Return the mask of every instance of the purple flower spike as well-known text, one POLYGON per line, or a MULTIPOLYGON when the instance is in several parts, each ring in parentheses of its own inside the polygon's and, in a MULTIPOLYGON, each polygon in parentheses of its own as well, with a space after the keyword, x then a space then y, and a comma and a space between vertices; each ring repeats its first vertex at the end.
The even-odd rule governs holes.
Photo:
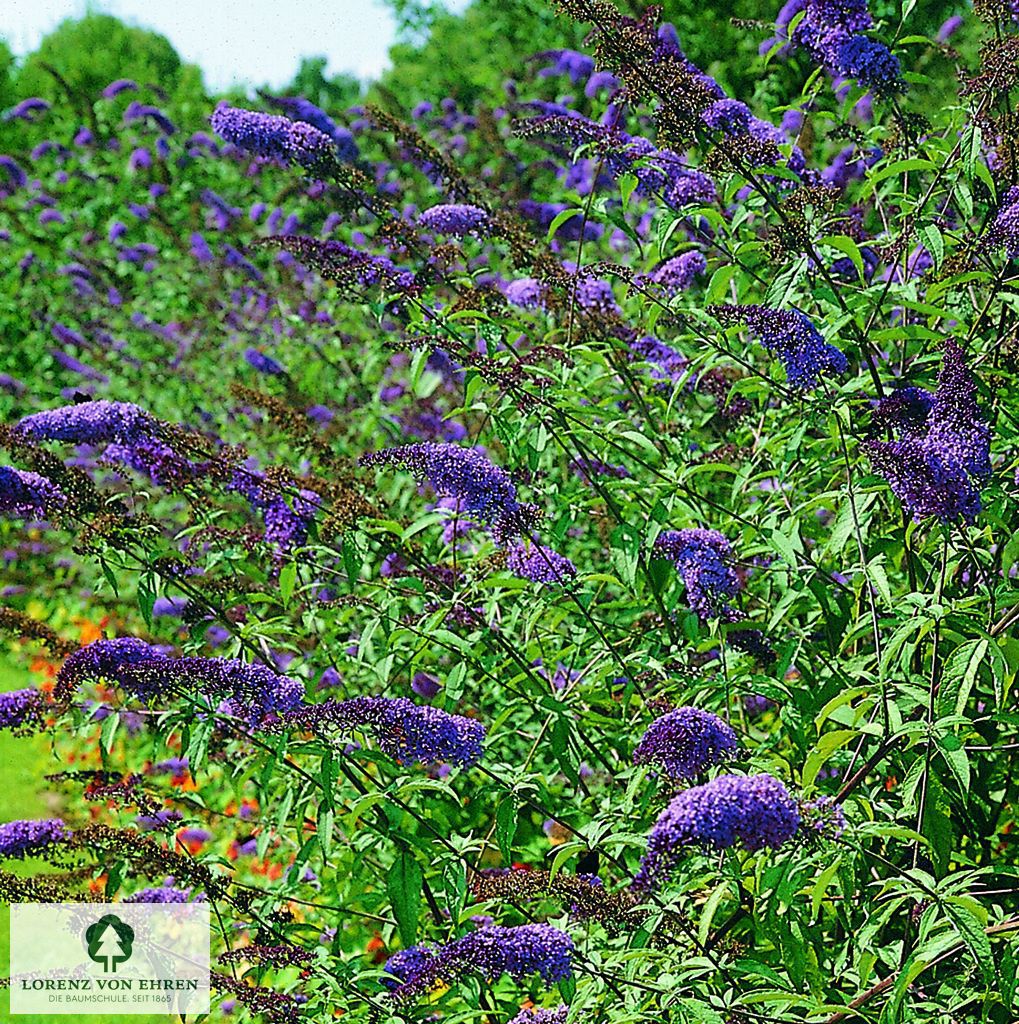
POLYGON ((528 541, 518 541, 511 545, 507 551, 507 567, 513 574, 537 583, 552 585, 560 585, 576 576, 577 570, 571 560, 544 545, 533 544, 528 541))
POLYGON ((460 237, 472 234, 481 234, 488 225, 488 214, 481 208, 467 204, 442 204, 430 208, 419 215, 417 224, 426 230, 451 236, 460 237))
POLYGON ((634 751, 634 763, 654 765, 669 777, 682 781, 688 781, 707 769, 728 759, 738 747, 737 737, 731 728, 716 715, 691 707, 681 707, 659 718, 649 726, 634 751))
POLYGON ((780 310, 758 305, 712 306, 707 310, 725 326, 744 321, 751 331, 769 351, 774 352, 784 365, 789 386, 799 390, 809 390, 816 387, 821 376, 832 376, 844 373, 848 366, 847 358, 839 349, 825 342, 818 330, 806 316, 797 310, 780 310))
POLYGON ((865 446, 875 467, 885 478, 905 508, 917 522, 931 515, 944 523, 972 522, 981 510, 980 489, 990 474, 990 431, 976 401, 976 381, 964 364, 962 351, 952 339, 947 339, 937 388, 932 398, 925 420, 913 417, 900 432, 900 439, 888 442, 870 440, 865 446))
POLYGON ((56 440, 80 443, 95 443, 112 440, 127 444, 158 434, 159 422, 143 409, 131 403, 98 400, 53 409, 29 415, 17 423, 16 431, 37 440, 56 440))
POLYGON ((650 834, 647 849, 634 883, 637 889, 659 888, 668 881, 681 858, 691 846, 706 849, 726 849, 739 843, 749 851, 780 847, 795 835, 800 825, 801 817, 796 803, 782 783, 768 773, 751 776, 722 775, 705 784, 682 791, 660 815, 650 834))
POLYGON ((703 619, 718 618, 733 622, 740 617, 726 602, 742 590, 741 581, 731 566, 732 549, 728 540, 718 531, 699 528, 691 528, 678 531, 666 531, 659 535, 654 544, 654 555, 673 561, 686 589, 689 606, 703 619))
POLYGON ((343 701, 327 701, 314 705, 306 705, 289 713, 286 718, 294 728, 326 726, 347 730, 366 728, 373 735, 383 752, 401 763, 423 763, 448 762, 465 766, 477 763, 481 759, 485 729, 481 723, 463 716, 453 715, 434 707, 418 705, 406 698, 358 697, 343 701))
POLYGON ((0 693, 0 729, 22 730, 39 722, 41 718, 45 704, 42 694, 34 688, 28 688, 0 693))
POLYGON ((292 121, 285 117, 232 107, 224 103, 217 107, 211 118, 212 127, 222 137, 239 148, 259 156, 274 158, 288 164, 294 164, 309 170, 327 170, 336 160, 336 151, 331 137, 304 121, 292 121))
POLYGON ((395 954, 386 962, 386 970, 398 979, 389 983, 393 998, 400 1000, 417 998, 440 979, 447 981, 469 974, 478 974, 493 980, 506 973, 519 983, 537 975, 548 988, 572 976, 573 941, 566 933, 547 924, 528 924, 514 927, 488 925, 440 947, 415 946, 395 954))
POLYGON ((71 839, 71 834, 60 818, 37 820, 16 820, 0 824, 0 857, 22 859, 27 856, 43 853, 51 847, 71 839))
POLYGON ((516 488, 506 471, 496 466, 475 449, 437 442, 426 442, 381 450, 363 455, 359 461, 366 466, 400 465, 420 480, 427 481, 439 496, 456 499, 459 512, 471 512, 484 521, 502 530, 519 522, 534 518, 536 509, 517 502, 516 488))
POLYGON ((65 503, 65 497, 58 487, 41 475, 7 466, 0 466, 0 513, 17 518, 31 518, 59 508, 65 503))

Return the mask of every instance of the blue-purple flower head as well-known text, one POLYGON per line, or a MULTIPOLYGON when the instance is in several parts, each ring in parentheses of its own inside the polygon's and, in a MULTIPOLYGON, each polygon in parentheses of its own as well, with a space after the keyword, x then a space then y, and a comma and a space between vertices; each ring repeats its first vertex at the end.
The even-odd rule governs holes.
POLYGON ((448 763, 469 767, 481 759, 485 727, 474 719, 452 714, 428 705, 418 705, 409 699, 362 696, 343 701, 330 700, 296 709, 287 716, 291 725, 311 727, 328 726, 343 730, 368 730, 383 752, 402 764, 419 763, 423 764, 448 763))
POLYGON ((708 850, 728 849, 738 843, 749 851, 780 847, 795 835, 800 825, 801 817, 797 804, 782 782, 767 773, 750 776, 721 775, 705 784, 685 790, 676 796, 658 818, 649 836, 647 848, 634 884, 637 888, 652 889, 660 888, 669 880, 678 864, 693 848, 708 850))
POLYGON ((176 700, 197 692, 225 702, 224 710, 244 715, 254 724, 270 723, 282 713, 292 711, 303 702, 304 688, 300 682, 278 674, 266 666, 242 662, 235 659, 201 658, 169 658, 162 649, 135 638, 99 639, 69 656, 58 673, 55 693, 65 698, 70 696, 83 681, 105 679, 142 702, 176 700))
POLYGON ((681 781, 693 779, 708 768, 717 765, 730 758, 738 748, 738 740, 732 729, 715 715, 693 707, 680 707, 655 720, 647 729, 634 750, 634 763, 651 765, 669 777, 681 781))
POLYGON ((42 854, 71 838, 71 833, 59 818, 36 820, 15 820, 0 824, 0 857, 22 859, 27 856, 42 854))
POLYGON ((461 237, 473 234, 483 234, 489 225, 489 217, 486 211, 476 206, 468 204, 440 204, 422 212, 418 217, 418 226, 428 231, 455 237, 461 237))
POLYGON ((32 414, 20 420, 15 429, 19 433, 37 440, 55 440, 92 444, 107 441, 116 441, 127 444, 159 434, 159 422, 146 411, 132 403, 97 400, 61 407, 32 414))
POLYGON ((181 904, 205 901, 202 894, 192 895, 192 890, 169 885, 162 886, 145 888, 134 893, 124 899, 123 903, 144 904, 181 904))
POLYGON ((547 300, 547 292, 541 282, 533 278, 520 278, 508 282, 503 289, 503 294, 508 302, 520 308, 529 309, 543 308, 547 300))
POLYGON ((889 96, 902 91, 903 85, 899 60, 884 44, 859 35, 846 40, 837 48, 835 65, 841 74, 854 78, 861 87, 872 91, 879 96, 889 96))
POLYGON ((16 518, 33 518, 59 510, 65 503, 64 495, 56 485, 39 474, 9 466, 0 466, 0 514, 16 518))
POLYGON ((271 376, 283 376, 287 374, 285 368, 271 357, 255 348, 249 346, 244 353, 244 357, 247 363, 260 373, 271 376))
POLYGON ((521 984, 536 976, 548 987, 572 976, 573 940, 564 932, 548 924, 527 924, 513 927, 490 925, 478 929, 439 947, 417 946, 397 953, 386 962, 386 969, 399 980, 389 983, 393 997, 404 1000, 416 998, 440 981, 448 982, 466 975, 478 975, 493 982, 505 973, 521 984))
POLYGON ((821 377, 841 375, 849 368, 846 356, 836 347, 826 342, 812 322, 799 310, 781 310, 759 305, 734 305, 730 306, 711 306, 708 311, 725 327, 744 321, 750 330, 767 349, 775 354, 785 366, 788 386, 800 390, 810 390, 817 386, 821 377))
POLYGON ((45 705, 42 693, 33 687, 0 693, 0 730, 29 731, 41 721, 45 705))
POLYGON ((366 466, 396 465, 405 468, 421 481, 426 481, 439 496, 455 499, 458 512, 470 512, 481 520, 503 531, 518 522, 532 520, 536 514, 534 508, 518 502, 516 488, 506 471, 496 466, 476 449, 441 442, 425 442, 381 450, 363 455, 359 461, 366 466))
POLYGON ((702 619, 719 618, 730 621, 739 617, 737 612, 727 603, 742 590, 742 582, 732 566, 733 554, 729 541, 718 531, 700 528, 689 528, 677 531, 665 531, 656 538, 654 545, 654 556, 672 561, 685 586, 689 605, 702 619))
POLYGON ((917 521, 932 516, 945 523, 972 522, 981 509, 980 491, 990 474, 990 430, 976 400, 977 383, 965 364, 962 350, 950 337, 946 342, 938 383, 925 418, 909 420, 894 441, 868 441, 866 448, 874 466, 886 479, 903 506, 917 521))
POLYGON ((517 540, 508 547, 506 557, 507 568, 515 575, 539 583, 549 585, 560 585, 576 577, 577 570, 571 560, 548 547, 525 540, 517 540))
POLYGON ((239 148, 258 156, 275 159, 313 171, 325 171, 335 164, 337 155, 333 140, 326 134, 304 121, 293 121, 286 117, 233 107, 224 103, 217 107, 210 119, 213 128, 221 137, 239 148))
POLYGON ((732 99, 720 99, 711 104, 701 113, 701 119, 708 128, 729 136, 737 136, 747 134, 754 116, 748 106, 743 102, 732 99))
POLYGON ((649 280, 671 295, 688 289, 696 277, 706 271, 707 263, 704 255, 695 249, 668 259, 649 275, 649 280))
POLYGON ((508 1022, 508 1024, 566 1024, 569 1008, 565 1003, 553 1008, 527 1007, 508 1022))
POLYGON ((1019 186, 1011 186, 1002 197, 996 217, 988 234, 987 240, 989 244, 998 245, 1003 245, 1009 258, 1015 260, 1019 255, 1019 186))
POLYGON ((343 162, 352 163, 358 159, 358 149, 351 132, 340 126, 322 109, 304 97, 298 96, 288 97, 263 94, 263 98, 272 105, 281 110, 291 119, 309 124, 330 138, 335 145, 338 158, 343 162))

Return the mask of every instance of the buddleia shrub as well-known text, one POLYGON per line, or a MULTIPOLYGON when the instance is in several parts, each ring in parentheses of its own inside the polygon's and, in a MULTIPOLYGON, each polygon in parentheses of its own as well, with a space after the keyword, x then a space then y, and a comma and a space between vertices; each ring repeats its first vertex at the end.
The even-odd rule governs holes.
POLYGON ((909 8, 877 20, 862 1, 788 3, 760 33, 759 97, 807 67, 801 90, 752 108, 685 57, 680 27, 592 0, 566 0, 557 16, 588 48, 538 53, 498 107, 463 109, 440 96, 402 113, 371 106, 326 112, 300 97, 261 96, 256 109, 171 110, 152 86, 118 80, 82 106, 25 98, 5 116, 28 145, 2 155, 3 327, 0 496, 5 572, 0 626, 35 682, 0 697, 0 728, 50 740, 53 817, 0 824, 6 900, 209 901, 223 925, 213 937, 215 1014, 280 1021, 368 1020, 673 1022, 1014 1020, 1016 912, 1016 504, 1018 175, 1013 106, 1019 35, 1010 7, 986 3, 927 38, 909 8), (952 50, 957 30, 982 39, 978 52, 952 50))

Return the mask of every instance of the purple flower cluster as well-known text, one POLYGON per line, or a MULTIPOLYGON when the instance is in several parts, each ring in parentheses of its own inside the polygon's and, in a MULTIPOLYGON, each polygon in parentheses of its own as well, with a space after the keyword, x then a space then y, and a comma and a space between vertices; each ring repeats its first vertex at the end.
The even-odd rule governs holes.
POLYGON ((485 210, 473 205, 465 204, 440 204, 422 212, 418 218, 418 225, 425 230, 456 237, 482 233, 488 225, 489 217, 485 210))
POLYGON ((533 278, 522 278, 508 282, 503 289, 506 300, 513 305, 526 309, 535 309, 544 307, 546 300, 546 290, 540 281, 533 278))
POLYGON ((687 782, 708 768, 726 761, 738 747, 737 736, 728 725, 715 715, 693 707, 680 707, 655 720, 647 729, 634 750, 634 763, 654 765, 669 777, 687 782))
POLYGON ((127 903, 167 904, 199 902, 204 898, 200 895, 193 897, 190 889, 183 889, 167 885, 147 888, 138 891, 127 897, 122 902, 127 903))
POLYGON ((690 607, 702 620, 717 617, 731 622, 740 616, 726 602, 741 591, 743 585, 731 565, 733 554, 729 541, 718 531, 700 528, 690 528, 677 531, 665 531, 654 542, 654 555, 673 562, 685 586, 690 607))
POLYGON ((280 248, 327 279, 368 287, 381 284, 399 291, 409 291, 415 286, 415 276, 411 271, 398 267, 387 257, 361 251, 337 240, 321 240, 305 236, 274 235, 262 239, 259 244, 272 245, 280 248))
POLYGON ((15 428, 19 433, 37 440, 57 440, 92 444, 107 441, 129 444, 159 434, 159 422, 141 407, 131 403, 98 400, 46 410, 24 417, 15 428))
POLYGON ((706 259, 700 251, 692 250, 671 258, 663 263, 649 276, 649 280, 670 294, 675 294, 690 287, 696 276, 705 272, 707 265, 706 259))
POLYGON ((976 401, 976 381, 965 365, 962 351, 952 338, 946 340, 937 388, 930 400, 926 418, 920 422, 920 413, 927 402, 919 389, 914 389, 892 408, 909 408, 910 416, 899 415, 906 422, 898 439, 890 442, 871 440, 865 446, 875 467, 885 478, 906 509, 918 521, 931 515, 945 523, 972 522, 981 509, 980 490, 991 471, 989 450, 990 431, 976 401))
POLYGON ((1010 260, 1019 257, 1019 186, 1012 186, 1002 195, 997 215, 986 236, 986 244, 991 245, 1003 245, 1010 260))
POLYGON ((685 790, 676 796, 658 818, 649 836, 647 848, 634 884, 638 889, 658 888, 667 882, 678 862, 688 848, 725 849, 739 842, 749 851, 780 847, 795 835, 801 823, 799 808, 783 784, 768 773, 750 776, 722 775, 705 784, 685 790))
POLYGON ((681 382, 688 368, 689 360, 681 353, 648 334, 629 343, 631 358, 651 364, 651 375, 655 380, 676 385, 681 382))
POLYGON ((5 857, 22 859, 27 856, 42 853, 50 848, 71 838, 71 834, 60 818, 36 820, 16 820, 0 824, 0 857, 5 857))
POLYGON ((40 719, 44 706, 43 695, 33 687, 17 690, 0 693, 0 730, 9 729, 18 730, 37 723, 40 719))
POLYGON ((599 279, 588 274, 580 274, 577 279, 574 292, 577 304, 583 309, 606 315, 620 315, 621 311, 609 282, 599 279))
POLYGON ((269 103, 282 111, 293 120, 307 123, 329 137, 336 146, 338 158, 344 162, 353 163, 358 159, 358 148, 351 133, 346 129, 338 126, 328 114, 315 104, 301 96, 287 97, 279 97, 263 94, 263 98, 269 103))
POLYGON ((213 129, 224 139, 241 149, 259 156, 276 159, 288 164, 295 164, 309 170, 327 170, 336 160, 336 149, 332 139, 323 132, 304 121, 292 121, 286 117, 237 108, 222 102, 216 109, 210 118, 213 129))
POLYGON ((174 659, 165 655, 162 650, 135 638, 100 639, 70 655, 58 673, 57 692, 68 697, 83 680, 103 678, 117 685, 139 700, 148 701, 178 696, 183 692, 197 691, 224 700, 220 710, 244 714, 254 723, 276 720, 281 712, 290 712, 302 704, 305 689, 300 682, 278 674, 266 666, 227 659, 193 657, 174 659))
POLYGON ((515 575, 538 583, 550 585, 559 585, 576 576, 577 570, 570 559, 558 553, 549 547, 522 540, 512 543, 507 550, 507 568, 515 575))
POLYGON ((803 16, 793 34, 793 41, 807 48, 814 60, 823 65, 833 74, 855 78, 862 87, 873 90, 877 95, 890 95, 901 90, 903 86, 899 61, 884 45, 861 35, 871 27, 872 21, 866 0, 793 0, 784 6, 778 20, 779 36, 785 39, 790 21, 802 10, 803 16))
POLYGON ((451 498, 457 502, 457 512, 470 512, 483 521, 502 530, 522 519, 533 518, 534 508, 518 503, 516 488, 506 471, 496 466, 477 450, 446 443, 425 442, 381 450, 363 455, 359 462, 366 466, 381 466, 394 465, 404 467, 418 479, 427 482, 439 496, 451 498))
POLYGON ((708 311, 725 326, 744 321, 751 331, 769 351, 774 352, 784 365, 789 387, 807 391, 817 386, 820 377, 844 373, 848 367, 847 359, 839 349, 826 342, 811 321, 799 310, 780 310, 758 305, 712 306, 708 311))
POLYGON ((59 509, 64 503, 64 496, 58 487, 41 475, 30 471, 20 470, 10 466, 0 466, 0 514, 18 518, 31 518, 59 509))
POLYGON ((537 975, 548 988, 572 976, 573 941, 565 932, 546 924, 527 924, 513 927, 488 925, 440 947, 414 946, 393 955, 386 963, 386 969, 399 980, 390 984, 392 995, 398 999, 416 998, 441 980, 446 982, 467 974, 478 974, 492 982, 506 973, 520 984, 537 975))
POLYGON ((529 1007, 524 1009, 507 1023, 509 1024, 566 1024, 569 1007, 565 1004, 552 1008, 529 1007))
POLYGON ((287 720, 294 727, 330 726, 346 730, 365 728, 373 735, 382 751, 400 763, 424 763, 448 762, 468 767, 481 759, 485 728, 480 722, 426 705, 418 705, 406 698, 393 698, 362 696, 343 701, 331 700, 312 705, 305 705, 287 714, 287 720))
POLYGON ((247 363, 260 373, 271 376, 286 376, 286 370, 276 360, 255 348, 249 346, 244 353, 244 357, 247 363))

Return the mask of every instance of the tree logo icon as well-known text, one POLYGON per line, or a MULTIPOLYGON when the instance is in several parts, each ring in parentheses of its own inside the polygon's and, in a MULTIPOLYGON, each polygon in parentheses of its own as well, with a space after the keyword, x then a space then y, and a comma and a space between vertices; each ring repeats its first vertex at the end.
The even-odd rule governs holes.
POLYGON ((87 951, 91 960, 102 965, 106 973, 116 973, 117 964, 126 962, 131 956, 134 937, 134 930, 117 916, 108 913, 96 921, 86 929, 84 935, 87 945, 87 951))

